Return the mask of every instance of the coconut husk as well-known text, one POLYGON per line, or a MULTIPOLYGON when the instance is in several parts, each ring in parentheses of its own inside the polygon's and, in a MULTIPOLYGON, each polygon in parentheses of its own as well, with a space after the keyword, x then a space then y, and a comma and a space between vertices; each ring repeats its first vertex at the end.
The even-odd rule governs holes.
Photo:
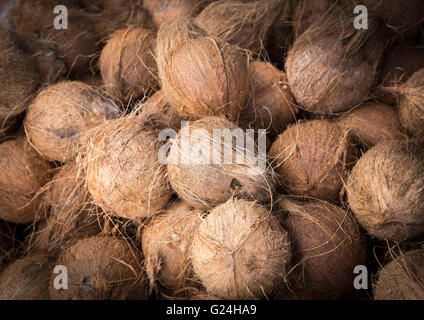
POLYGON ((403 140, 394 140, 380 143, 365 153, 355 165, 347 180, 346 188, 349 205, 359 222, 367 231, 370 235, 382 239, 387 239, 395 241, 401 241, 414 238, 424 233, 424 211, 422 207, 423 191, 423 155, 424 150, 422 146, 413 142, 407 142, 403 140))
POLYGON ((27 136, 34 147, 42 154, 50 159, 62 162, 66 162, 75 159, 77 152, 77 147, 81 137, 86 131, 101 124, 109 119, 116 118, 119 114, 119 108, 111 101, 104 97, 89 86, 81 82, 75 81, 61 81, 63 82, 48 86, 42 90, 32 102, 28 109, 24 123, 27 136))
POLYGON ((231 44, 250 51, 254 53, 259 53, 264 46, 266 42, 269 30, 272 25, 283 9, 283 2, 279 0, 257 1, 246 2, 234 0, 223 0, 217 1, 210 4, 193 20, 194 24, 205 31, 212 36, 218 38, 231 44))
POLYGON ((423 268, 424 258, 424 252, 423 248, 418 250, 412 250, 405 253, 402 253, 382 268, 378 275, 378 280, 374 287, 374 300, 424 300, 424 272, 423 268))
POLYGON ((9 224, 2 220, 0 220, 0 273, 7 262, 10 256, 10 250, 13 248, 14 244, 15 236, 14 238, 14 233, 11 226, 9 224))
POLYGON ((254 141, 239 128, 227 120, 215 117, 207 117, 191 123, 189 129, 182 129, 173 143, 168 158, 168 174, 171 185, 181 198, 195 208, 200 209, 211 209, 233 197, 255 200, 264 203, 272 202, 275 181, 273 169, 266 163, 265 168, 261 168, 261 164, 257 160, 266 162, 266 159, 256 159, 258 149, 254 141), (256 147, 254 151, 239 145, 239 138, 231 137, 232 142, 228 142, 228 129, 230 134, 241 132, 243 140, 256 147), (214 137, 214 130, 222 130, 225 139, 214 137), (244 160, 239 160, 241 155, 244 160), (214 155, 215 151, 219 154, 214 155))
POLYGON ((248 68, 247 57, 237 48, 223 41, 205 34, 191 23, 185 20, 180 20, 171 25, 162 27, 158 33, 156 56, 160 78, 165 95, 169 102, 185 117, 224 116, 230 119, 234 119, 247 101, 248 93, 248 68))
POLYGON ((163 142, 158 141, 158 135, 162 127, 155 119, 132 114, 121 118, 109 121, 87 133, 87 142, 83 145, 89 145, 88 149, 79 159, 80 166, 85 168, 87 175, 86 179, 88 189, 93 197, 94 203, 98 205, 109 215, 130 219, 144 218, 151 217, 164 207, 172 195, 166 174, 166 166, 158 161, 158 154, 163 142))
POLYGON ((354 269, 357 265, 362 265, 366 263, 366 257, 367 253, 365 239, 352 215, 340 208, 324 201, 315 201, 301 202, 289 197, 281 197, 278 202, 278 206, 282 213, 289 214, 283 224, 291 236, 291 241, 293 245, 293 263, 288 275, 288 284, 281 289, 275 299, 337 299, 354 290, 353 281, 355 276, 354 269))
POLYGON ((50 300, 48 290, 50 277, 52 273, 53 266, 49 257, 45 255, 32 255, 17 260, 11 264, 4 270, 0 276, 0 300, 50 300))
POLYGON ((26 139, 20 137, 14 140, 9 140, 0 144, 0 191, 0 219, 15 223, 25 223, 32 222, 40 218, 42 197, 39 194, 42 188, 50 179, 50 164, 44 159, 27 143, 26 139))
POLYGON ((158 80, 156 63, 154 54, 156 43, 156 35, 153 31, 146 29, 127 28, 115 32, 111 36, 103 50, 100 56, 99 65, 102 77, 105 84, 105 89, 108 94, 125 105, 136 101, 145 96, 148 96, 158 88, 158 80))
POLYGON ((251 83, 251 96, 246 108, 241 111, 238 123, 241 128, 249 128, 257 130, 266 129, 270 138, 273 139, 281 133, 286 127, 290 123, 294 121, 298 111, 287 83, 287 79, 285 73, 279 70, 269 63, 256 61, 249 64, 249 71, 251 83))
POLYGON ((346 173, 353 161, 355 150, 350 133, 336 123, 329 120, 311 120, 299 122, 291 126, 276 139, 271 148, 269 155, 273 160, 273 164, 275 171, 279 176, 280 185, 283 190, 292 195, 298 195, 307 198, 311 197, 326 200, 338 200, 346 173))
POLYGON ((56 275, 51 276, 50 292, 51 299, 60 300, 121 300, 134 298, 134 294, 137 293, 137 298, 141 298, 148 299, 147 289, 141 256, 137 249, 133 247, 125 241, 110 237, 92 237, 87 239, 83 239, 61 253, 56 261, 56 265, 63 265, 67 267, 68 275, 68 290, 56 290, 52 283, 56 275))
POLYGON ((256 299, 267 297, 285 281, 291 258, 291 252, 288 234, 281 226, 276 218, 266 209, 254 202, 230 199, 229 201, 215 208, 203 221, 196 232, 190 249, 193 268, 196 275, 201 281, 209 294, 228 299, 256 299))
POLYGON ((403 138, 403 129, 400 123, 399 114, 395 108, 384 104, 376 103, 368 103, 345 114, 339 119, 339 123, 350 131, 366 148, 370 148, 382 141, 389 140, 395 140, 403 138))

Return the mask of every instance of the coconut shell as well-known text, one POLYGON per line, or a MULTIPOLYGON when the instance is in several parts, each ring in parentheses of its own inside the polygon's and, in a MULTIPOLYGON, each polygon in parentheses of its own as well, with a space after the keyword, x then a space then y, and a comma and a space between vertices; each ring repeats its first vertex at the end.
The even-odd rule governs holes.
POLYGON ((58 290, 54 288, 53 283, 56 275, 51 276, 50 290, 49 290, 51 298, 55 300, 116 300, 129 299, 133 297, 134 293, 137 293, 137 297, 147 299, 148 295, 144 272, 141 264, 142 262, 139 252, 126 241, 110 237, 94 237, 81 240, 61 253, 56 261, 56 265, 63 265, 67 267, 68 277, 68 290, 58 290))
POLYGON ((222 0, 213 2, 209 5, 193 20, 196 25, 211 35, 243 49, 247 49, 254 53, 258 53, 266 42, 269 29, 283 9, 282 2, 278 0, 258 1, 244 2, 236 0, 222 0))
POLYGON ((424 67, 411 76, 406 82, 406 83, 399 88, 401 95, 399 101, 399 114, 401 123, 411 134, 418 135, 422 135, 424 131, 423 129, 424 123, 424 67))
POLYGON ((385 38, 378 23, 370 19, 368 30, 355 30, 351 19, 346 19, 330 16, 319 25, 310 28, 297 39, 288 54, 285 67, 289 86, 297 102, 307 111, 322 114, 332 114, 346 111, 356 106, 366 99, 375 81, 379 64, 385 45, 385 38))
POLYGON ((75 81, 64 81, 62 82, 48 86, 40 92, 30 105, 24 122, 25 128, 28 138, 38 151, 50 159, 63 162, 75 159, 76 155, 76 149, 82 135, 89 129, 97 126, 109 119, 116 118, 119 114, 119 109, 110 101, 106 99, 89 86, 83 83, 75 81))
POLYGON ((355 152, 350 133, 336 123, 329 120, 313 120, 309 121, 303 121, 291 126, 277 138, 271 147, 269 155, 273 160, 274 169, 278 175, 282 189, 292 195, 298 195, 304 197, 310 197, 325 200, 337 200, 348 168, 352 161, 355 152))
POLYGON ((163 27, 159 30, 157 44, 157 59, 159 74, 164 92, 168 100, 182 115, 197 118, 207 116, 223 116, 233 120, 245 104, 248 96, 248 70, 247 57, 237 48, 221 40, 204 34, 192 24, 185 20, 181 20, 171 25, 163 27))
POLYGON ((6 124, 5 120, 9 119, 25 111, 31 98, 41 82, 41 76, 39 75, 35 60, 20 45, 21 40, 16 33, 6 29, 0 28, 0 93, 0 131, 4 128, 6 124))
POLYGON ((289 238, 287 233, 281 226, 276 218, 266 209, 254 202, 230 199, 229 201, 213 209, 200 225, 196 232, 190 249, 192 262, 195 273, 202 282, 209 294, 218 296, 227 299, 257 299, 268 296, 285 281, 287 271, 290 263, 291 253, 289 238))
POLYGON ((424 263, 424 249, 409 251, 397 257, 382 268, 378 275, 378 280, 374 288, 374 300, 424 300, 424 285, 423 287, 424 273, 423 267, 424 263))
POLYGON ((48 300, 50 299, 48 291, 49 282, 52 272, 52 263, 48 256, 44 255, 32 255, 15 261, 6 268, 0 276, 0 300, 48 300))
POLYGON ((298 111, 293 98, 287 84, 287 79, 285 73, 277 69, 269 63, 257 61, 250 64, 249 69, 252 89, 250 101, 245 109, 241 111, 239 119, 239 126, 243 128, 262 129, 266 129, 269 133, 269 137, 275 137, 283 131, 289 123, 293 122, 298 111))
POLYGON ((399 114, 396 109, 390 106, 378 103, 370 103, 355 109, 344 115, 339 120, 340 124, 346 128, 364 145, 369 148, 372 147, 378 143, 387 140, 392 140, 401 139, 403 135, 402 133, 403 129, 400 123, 399 114))
POLYGON ((398 43, 387 49, 387 54, 385 58, 384 66, 381 73, 381 89, 377 92, 378 96, 378 100, 384 103, 395 105, 397 105, 399 93, 392 90, 388 91, 386 87, 397 87, 405 83, 413 74, 415 72, 424 67, 424 49, 411 44, 398 43))
POLYGON ((423 168, 424 150, 422 146, 400 140, 382 142, 368 151, 361 157, 352 170, 348 178, 346 187, 349 205, 358 221, 367 231, 371 235, 378 238, 399 241, 411 239, 424 233, 424 209, 423 205, 424 193, 424 173, 423 168))
POLYGON ((192 209, 184 202, 178 201, 169 208, 162 214, 152 218, 146 226, 142 233, 142 237, 141 241, 143 250, 143 254, 146 260, 146 269, 152 290, 158 284, 166 294, 173 296, 186 296, 189 289, 194 290, 199 287, 199 282, 195 280, 188 253, 188 249, 191 244, 195 232, 200 224, 203 213, 192 209))
POLYGON ((167 25, 171 24, 177 20, 182 19, 188 19, 196 16, 211 0, 144 0, 143 4, 150 14, 155 24, 158 28, 162 25, 167 25))
MULTIPOLYGON (((250 151, 237 145, 232 136, 232 149, 228 152, 227 138, 223 139, 214 139, 214 130, 221 130, 224 134, 226 129, 233 133, 240 129, 229 121, 214 117, 207 117, 189 124, 189 128, 180 130, 177 138, 172 145, 168 158, 168 175, 173 188, 183 200, 195 208, 200 209, 211 209, 232 197, 256 200, 265 203, 271 201, 274 188, 274 180, 272 168, 267 165, 263 171, 251 152, 257 154, 257 150, 250 151), (244 156, 244 162, 237 159, 239 155, 244 156), (214 152, 220 152, 215 159, 214 152), (224 160, 231 157, 231 161, 224 160)), ((242 138, 248 142, 256 143, 243 134, 242 138)))
POLYGON ((132 115, 110 121, 99 127, 94 129, 87 134, 90 146, 86 155, 82 160, 82 164, 87 168, 87 187, 93 198, 94 202, 111 215, 130 219, 151 217, 164 207, 172 195, 166 175, 166 166, 158 161, 158 154, 162 144, 158 139, 159 129, 152 128, 153 124, 149 123, 148 119, 143 119, 139 116, 132 115))
POLYGON ((144 96, 149 95, 158 87, 158 79, 154 54, 155 46, 155 33, 147 29, 136 29, 132 27, 114 32, 103 50, 100 57, 99 64, 102 77, 105 84, 105 89, 108 94, 124 104, 128 104, 136 101, 144 96))
POLYGON ((280 209, 285 213, 289 214, 283 224, 291 236, 291 241, 293 245, 293 266, 289 274, 289 283, 277 294, 277 299, 337 299, 354 290, 353 283, 355 275, 354 270, 355 266, 365 264, 367 253, 365 239, 352 215, 338 207, 323 201, 315 201, 301 202, 284 196, 278 203, 280 209))
POLYGON ((98 235, 101 231, 97 214, 98 208, 92 204, 92 199, 85 185, 85 181, 75 163, 71 162, 60 169, 48 186, 46 194, 46 204, 50 209, 50 214, 47 219, 46 224, 44 228, 39 229, 35 237, 35 248, 39 250, 48 252, 54 254, 63 250, 81 238, 98 235))
POLYGON ((0 144, 0 219, 15 223, 28 223, 40 218, 42 199, 39 194, 42 188, 50 179, 50 164, 37 153, 27 142, 24 138, 18 138, 15 140, 9 140, 0 144))

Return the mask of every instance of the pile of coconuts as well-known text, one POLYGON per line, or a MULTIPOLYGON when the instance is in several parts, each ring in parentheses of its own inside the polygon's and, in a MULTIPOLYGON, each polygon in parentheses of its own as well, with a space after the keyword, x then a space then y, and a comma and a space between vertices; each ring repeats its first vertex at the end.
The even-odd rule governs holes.
POLYGON ((399 11, 399 1, 257 0, 63 0, 4 0, 0 32, 0 300, 251 300, 424 299, 424 6, 421 0, 404 0, 399 11), (365 28, 357 28, 354 9, 360 3, 369 9, 365 28), (59 22, 68 24, 67 28, 57 28, 59 14, 65 14, 59 22), (68 278, 64 287, 64 267, 68 278))

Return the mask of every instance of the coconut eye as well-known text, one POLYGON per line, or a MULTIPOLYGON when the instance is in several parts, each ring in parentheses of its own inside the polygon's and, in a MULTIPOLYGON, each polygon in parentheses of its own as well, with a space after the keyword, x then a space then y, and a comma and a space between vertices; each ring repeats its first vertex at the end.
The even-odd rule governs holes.
POLYGON ((92 289, 91 280, 89 278, 85 278, 82 280, 81 289, 83 289, 85 291, 91 291, 92 289))
POLYGON ((238 190, 242 188, 242 185, 239 180, 234 178, 233 180, 232 178, 231 185, 230 183, 232 189, 234 190, 238 190))

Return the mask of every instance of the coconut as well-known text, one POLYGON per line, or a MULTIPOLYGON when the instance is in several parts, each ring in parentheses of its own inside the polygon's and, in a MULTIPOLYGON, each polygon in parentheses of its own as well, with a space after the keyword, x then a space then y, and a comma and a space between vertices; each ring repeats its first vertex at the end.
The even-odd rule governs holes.
POLYGON ((35 245, 36 249, 54 254, 64 249, 79 239, 95 235, 101 232, 97 215, 98 209, 92 203, 91 197, 85 185, 85 181, 80 174, 77 166, 72 162, 61 168, 47 187, 46 198, 46 203, 50 209, 50 214, 48 217, 44 228, 39 229, 35 237, 35 245))
POLYGON ((295 105, 294 100, 288 87, 285 73, 279 70, 269 63, 257 61, 250 64, 249 68, 250 78, 252 83, 251 98, 246 108, 242 110, 239 119, 239 126, 246 128, 252 128, 257 130, 262 129, 267 129, 270 137, 274 138, 284 130, 288 124, 294 121, 298 110, 295 105))
POLYGON ((40 204, 42 200, 39 194, 42 188, 50 179, 50 164, 37 153, 27 142, 24 138, 21 137, 14 140, 9 140, 0 144, 0 219, 15 223, 25 223, 32 222, 40 217, 40 204))
POLYGON ((13 18, 10 11, 15 8, 18 4, 18 0, 5 0, 7 1, 2 1, 0 4, 0 27, 3 27, 9 29, 13 29, 14 27, 13 22, 13 18))
POLYGON ((167 158, 169 179, 173 188, 180 197, 195 208, 202 209, 210 209, 232 197, 250 199, 265 203, 271 201, 274 188, 274 180, 272 168, 266 164, 265 154, 266 146, 260 140, 259 151, 255 146, 255 141, 247 135, 237 126, 226 120, 214 117, 207 117, 192 123, 187 127, 183 127, 171 147, 170 152, 167 158))
POLYGON ((230 199, 225 203, 213 209, 200 225, 196 232, 190 249, 193 268, 196 274, 209 294, 218 296, 227 299, 249 299, 267 297, 284 282, 291 258, 291 251, 288 233, 281 227, 278 221, 268 210, 254 202, 230 199))
POLYGON ((24 124, 28 138, 38 151, 49 159, 64 162, 74 159, 76 156, 76 148, 82 135, 89 129, 97 126, 109 119, 119 116, 119 109, 110 101, 106 99, 89 86, 77 81, 64 81, 62 82, 48 86, 41 91, 31 104, 28 109, 24 124))
POLYGON ((348 131, 336 123, 329 120, 311 120, 309 121, 303 121, 291 126, 277 138, 271 147, 269 155, 273 160, 273 165, 277 174, 278 174, 282 189, 290 194, 327 200, 337 200, 346 175, 346 171, 353 160, 355 149, 352 143, 351 136, 348 131))
POLYGON ((142 118, 150 119, 155 122, 161 123, 165 128, 175 129, 177 130, 181 127, 181 123, 182 119, 179 113, 167 100, 162 89, 154 93, 148 100, 139 102, 135 107, 135 108, 142 118))
POLYGON ((141 241, 143 250, 143 254, 146 260, 146 270, 150 283, 151 289, 155 288, 157 284, 170 296, 186 296, 188 291, 198 288, 200 284, 194 278, 193 272, 189 260, 188 249, 191 244, 195 232, 200 224, 203 213, 192 209, 184 202, 178 201, 171 206, 162 214, 152 218, 146 226, 142 233, 142 237, 141 241))
POLYGON ((0 273, 2 270, 3 264, 6 262, 9 257, 9 253, 12 248, 13 248, 14 244, 14 233, 10 225, 5 222, 2 220, 0 220, 0 273))
POLYGON ((211 35, 243 49, 247 49, 254 53, 258 53, 266 42, 269 29, 283 9, 282 2, 278 0, 258 1, 244 2, 236 0, 222 0, 213 2, 209 5, 193 20, 196 25, 211 35))
POLYGON ((387 140, 394 140, 402 138, 402 127, 399 118, 399 114, 395 108, 384 104, 376 103, 368 103, 344 115, 339 119, 339 123, 346 128, 364 145, 369 148, 372 147, 378 143, 387 140))
POLYGON ((162 25, 167 25, 171 24, 177 20, 182 19, 188 19, 196 16, 211 0, 144 0, 143 4, 150 14, 155 24, 158 28, 162 25))
POLYGON ((53 300, 110 300, 133 299, 135 294, 140 299, 147 299, 148 295, 141 257, 138 251, 128 243, 123 240, 110 237, 93 237, 80 240, 72 246, 62 252, 56 261, 56 265, 63 265, 67 267, 68 283, 68 290, 55 289, 53 283, 56 275, 51 276, 50 295, 53 300))
POLYGON ((412 250, 400 255, 394 260, 390 262, 382 268, 378 275, 378 280, 374 288, 374 300, 424 300, 424 287, 423 283, 424 279, 424 271, 423 267, 424 261, 424 252, 423 248, 418 250, 412 250))
POLYGON ((288 197, 281 197, 277 203, 282 212, 290 215, 284 220, 284 226, 291 236, 293 247, 293 266, 289 273, 289 280, 288 285, 283 287, 277 296, 278 299, 336 299, 353 290, 354 270, 356 266, 365 264, 367 253, 365 239, 352 215, 340 208, 324 201, 315 201, 301 202, 288 197))
POLYGON ((401 123, 407 130, 409 132, 415 135, 423 135, 424 117, 424 67, 411 76, 406 82, 398 88, 398 92, 400 92, 401 96, 399 100, 399 114, 401 123))
POLYGON ((17 260, 7 267, 0 276, 0 300, 49 300, 48 288, 49 286, 49 280, 52 273, 52 264, 48 256, 44 255, 32 255, 17 260))
POLYGON ((310 28, 297 39, 288 54, 286 62, 286 69, 289 86, 297 102, 307 111, 323 114, 330 114, 347 111, 365 100, 374 83, 378 67, 385 45, 385 37, 376 21, 369 19, 369 28, 365 30, 355 30, 352 20, 331 16, 319 25, 310 28))
POLYGON ((411 239, 424 233, 424 209, 423 205, 424 195, 424 150, 422 146, 412 142, 408 143, 402 140, 392 140, 383 142, 373 147, 361 157, 352 170, 348 178, 346 187, 349 205, 359 222, 367 231, 371 235, 378 238, 399 241, 411 239))
POLYGON ((237 48, 223 41, 210 36, 207 36, 192 24, 185 20, 180 20, 169 26, 164 26, 159 30, 157 42, 157 62, 163 90, 169 102, 184 116, 199 117, 215 115, 220 116, 225 116, 229 119, 234 119, 245 104, 248 96, 248 74, 247 57, 237 48))
POLYGON ((93 198, 94 202, 111 215, 130 219, 151 217, 164 207, 172 195, 166 175, 166 166, 158 160, 158 154, 163 143, 158 140, 158 133, 161 128, 159 124, 133 114, 119 119, 109 121, 103 125, 87 133, 89 147, 86 155, 80 159, 82 165, 86 166, 87 174, 87 187, 93 198))
POLYGON ((120 101, 124 104, 128 104, 152 93, 158 86, 158 79, 154 54, 155 46, 155 33, 147 29, 137 29, 131 28, 119 30, 112 34, 101 54, 99 64, 102 77, 105 84, 105 89, 107 93, 120 101))
POLYGON ((20 40, 16 33, 6 29, 0 28, 0 106, 0 131, 4 128, 6 123, 6 119, 12 118, 25 110, 33 94, 40 84, 41 80, 35 61, 19 44, 20 40))
POLYGON ((415 72, 424 67, 424 48, 411 44, 400 43, 392 46, 387 51, 387 55, 385 59, 384 67, 381 73, 381 85, 377 93, 378 95, 378 100, 385 103, 396 105, 398 101, 398 97, 399 93, 395 90, 390 90, 390 87, 397 87, 405 83, 413 74, 415 72))

